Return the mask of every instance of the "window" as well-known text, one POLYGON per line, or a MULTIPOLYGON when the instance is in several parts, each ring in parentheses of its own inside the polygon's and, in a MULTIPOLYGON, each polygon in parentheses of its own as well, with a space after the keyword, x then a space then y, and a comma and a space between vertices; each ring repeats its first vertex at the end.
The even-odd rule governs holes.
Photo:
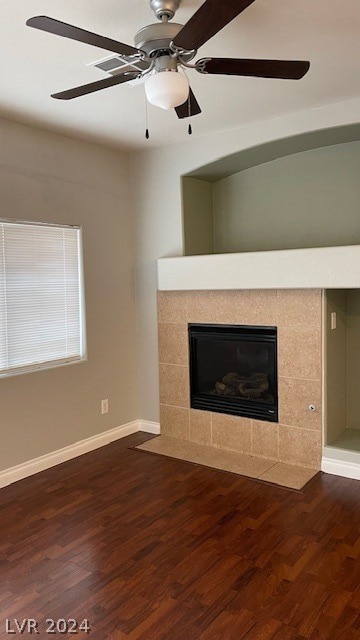
POLYGON ((81 247, 81 230, 77 227, 24 223, 0 220, 0 377, 78 361, 85 359, 85 347, 81 247))

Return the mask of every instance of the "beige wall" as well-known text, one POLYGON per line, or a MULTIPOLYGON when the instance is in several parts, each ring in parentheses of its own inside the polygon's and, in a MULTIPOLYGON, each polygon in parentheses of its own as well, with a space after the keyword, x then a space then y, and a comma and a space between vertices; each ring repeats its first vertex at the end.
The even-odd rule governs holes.
POLYGON ((0 124, 0 217, 37 221, 83 225, 83 234, 88 356, 88 362, 55 369, 0 379, 1 433, 0 470, 57 449, 139 417, 136 387, 136 347, 133 272, 133 245, 127 157, 119 152, 52 134, 33 128, 2 120, 0 124), (110 412, 105 416, 100 415, 100 400, 109 398, 110 412))
POLYGON ((182 205, 181 196, 181 176, 217 159, 268 142, 320 129, 358 122, 360 99, 328 106, 305 112, 300 112, 269 121, 203 137, 190 139, 183 143, 162 148, 131 153, 131 174, 134 202, 134 216, 136 223, 137 273, 136 277, 139 354, 139 373, 141 397, 141 418, 159 421, 159 383, 157 363, 157 320, 156 301, 157 275, 156 260, 161 257, 183 255, 182 205))
POLYGON ((359 176, 360 154, 360 141, 307 151, 278 159, 230 176, 214 184, 214 240, 216 253, 244 251, 255 251, 360 244, 360 185, 359 176))

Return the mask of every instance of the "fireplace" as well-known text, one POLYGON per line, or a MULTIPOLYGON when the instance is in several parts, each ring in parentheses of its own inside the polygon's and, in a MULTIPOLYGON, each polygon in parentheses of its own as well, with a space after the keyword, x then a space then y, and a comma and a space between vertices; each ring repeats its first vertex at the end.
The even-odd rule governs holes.
POLYGON ((189 324, 190 370, 191 408, 243 416, 259 420, 278 422, 277 336, 277 328, 268 326, 211 325, 207 324, 189 324))

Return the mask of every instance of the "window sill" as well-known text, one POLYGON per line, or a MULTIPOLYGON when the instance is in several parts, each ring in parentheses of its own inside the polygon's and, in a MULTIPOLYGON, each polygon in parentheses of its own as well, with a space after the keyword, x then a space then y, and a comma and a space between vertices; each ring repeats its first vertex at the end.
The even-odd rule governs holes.
POLYGON ((16 369, 11 369, 4 371, 0 372, 0 378, 7 378, 22 375, 63 367, 82 363, 87 362, 87 356, 76 358, 68 360, 54 361, 44 363, 40 363, 38 364, 16 369))

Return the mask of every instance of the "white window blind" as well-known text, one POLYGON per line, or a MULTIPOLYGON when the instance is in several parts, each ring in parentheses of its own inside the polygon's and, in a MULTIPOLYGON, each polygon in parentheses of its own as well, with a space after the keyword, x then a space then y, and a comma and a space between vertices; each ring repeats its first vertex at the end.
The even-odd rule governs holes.
POLYGON ((83 359, 85 355, 83 320, 81 246, 81 233, 79 228, 0 221, 0 375, 7 375, 39 368, 53 366, 83 359))

